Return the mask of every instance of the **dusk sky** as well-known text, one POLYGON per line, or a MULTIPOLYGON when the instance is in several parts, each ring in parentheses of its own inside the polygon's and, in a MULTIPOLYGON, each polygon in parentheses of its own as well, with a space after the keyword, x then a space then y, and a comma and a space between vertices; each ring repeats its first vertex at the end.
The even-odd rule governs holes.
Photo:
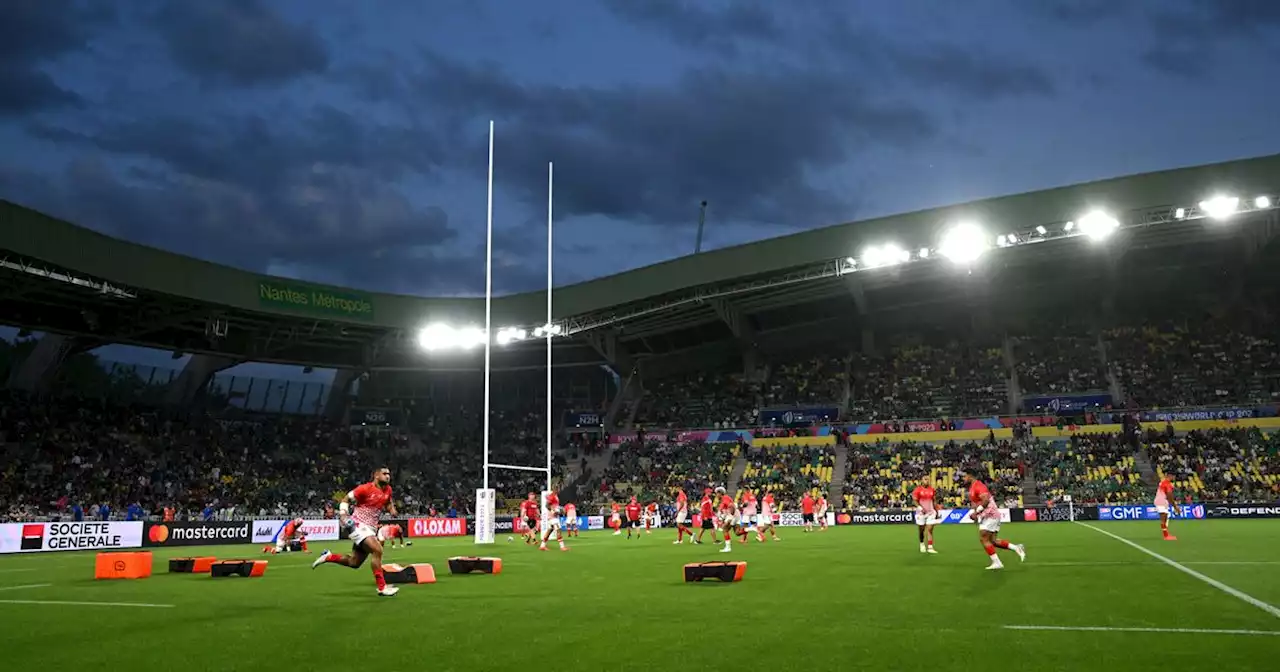
POLYGON ((756 2, 648 0, 433 1, 243 0, 94 2, 12 0, 0 29, 0 196, 127 239, 251 270, 366 289, 424 295, 482 294, 487 120, 496 120, 496 286, 501 292, 537 288, 545 282, 546 162, 556 162, 557 283, 577 282, 687 254, 693 249, 699 200, 710 201, 706 245, 720 247, 863 218, 1108 177, 1280 152, 1275 122, 1280 55, 1280 1, 1177 0, 756 2))

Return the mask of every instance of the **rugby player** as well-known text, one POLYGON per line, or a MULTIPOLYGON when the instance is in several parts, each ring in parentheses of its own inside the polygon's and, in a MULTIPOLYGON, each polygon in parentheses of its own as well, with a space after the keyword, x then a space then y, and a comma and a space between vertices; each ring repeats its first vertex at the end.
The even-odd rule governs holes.
POLYGON ((548 493, 546 505, 547 509, 546 516, 546 529, 541 539, 540 543, 539 550, 543 551, 547 550, 547 541, 550 539, 553 529, 561 551, 567 551, 568 549, 565 544, 560 522, 561 509, 557 493, 553 491, 548 493))
POLYGON ((979 540, 991 561, 986 570, 1001 570, 1003 566, 996 549, 1011 550, 1017 554, 1021 561, 1025 561, 1026 555, 1024 547, 996 537, 1001 525, 1000 513, 995 501, 988 489, 977 477, 976 473, 967 473, 966 478, 969 485, 968 495, 972 506, 972 517, 979 529, 979 540))
POLYGON ((565 518, 566 536, 571 537, 575 537, 579 536, 579 522, 575 504, 571 502, 566 504, 564 508, 565 518))
POLYGON ((692 530, 688 526, 689 521, 688 500, 687 496, 683 489, 678 489, 675 506, 676 514, 677 540, 673 543, 677 545, 682 543, 685 535, 687 532, 691 544, 694 540, 694 535, 692 530))
POLYGON ((349 537, 352 542, 352 553, 346 556, 332 553, 327 549, 323 550, 320 556, 312 565, 313 569, 323 564, 337 564, 357 569, 363 565, 366 559, 370 559, 378 596, 394 596, 398 591, 397 587, 386 583, 382 565, 383 547, 376 536, 383 510, 393 516, 398 515, 392 499, 391 472, 387 467, 381 467, 373 472, 371 481, 358 486, 347 494, 340 505, 339 514, 343 525, 353 527, 349 537))
POLYGON ((915 521, 918 527, 920 553, 936 554, 933 542, 933 530, 938 522, 938 514, 935 501, 936 493, 932 486, 930 478, 926 476, 918 486, 910 493, 915 504, 915 521))
POLYGON ((640 531, 642 506, 639 504, 636 496, 632 496, 629 503, 625 506, 627 534, 628 539, 632 538, 633 530, 635 531, 636 538, 640 538, 640 531))
POLYGON ((1176 537, 1169 532, 1169 512, 1171 507, 1176 515, 1181 515, 1181 510, 1178 506, 1173 495, 1174 487, 1167 473, 1159 483, 1154 501, 1154 505, 1160 518, 1160 524, 1163 539, 1167 541, 1177 541, 1176 537))
POLYGON ((716 529, 714 506, 711 488, 704 489, 704 496, 700 502, 700 530, 694 543, 701 544, 702 535, 709 530, 711 531, 713 543, 718 543, 719 541, 716 529))
POLYGON ((535 493, 531 492, 527 494, 527 499, 521 502, 520 509, 520 514, 525 522, 526 530, 523 536, 526 544, 532 544, 540 538, 539 515, 539 504, 535 493))
POLYGON ((767 530, 771 536, 772 540, 776 542, 780 540, 776 533, 773 517, 775 512, 774 508, 775 502, 772 492, 765 494, 761 501, 761 512, 757 521, 757 538, 759 542, 764 542, 764 532, 767 530))

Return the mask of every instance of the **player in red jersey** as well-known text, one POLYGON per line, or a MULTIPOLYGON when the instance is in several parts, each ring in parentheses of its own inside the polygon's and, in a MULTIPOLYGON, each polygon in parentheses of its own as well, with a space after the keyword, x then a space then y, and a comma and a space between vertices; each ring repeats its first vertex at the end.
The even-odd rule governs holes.
POLYGON ((637 539, 641 536, 639 532, 641 521, 642 507, 638 502, 637 497, 632 496, 629 503, 625 506, 627 534, 628 539, 632 538, 633 529, 637 539))
POLYGON ((802 497, 801 502, 802 519, 804 527, 804 532, 812 532, 814 520, 814 500, 809 492, 805 492, 802 497))
POLYGON ((1169 532, 1169 511, 1171 507, 1176 515, 1181 515, 1181 510, 1176 503, 1176 499, 1173 495, 1174 487, 1167 473, 1159 483, 1155 497, 1154 505, 1160 517, 1160 523, 1163 539, 1169 541, 1176 541, 1176 537, 1169 532))
POLYGON ((1026 554, 1023 545, 1012 544, 1005 540, 996 537, 1001 525, 1000 513, 995 501, 988 489, 972 472, 966 476, 969 486, 969 497, 972 507, 972 517, 979 529, 979 538, 992 563, 985 569, 992 570, 1002 569, 1003 565, 997 554, 997 549, 1011 550, 1017 554, 1021 561, 1025 561, 1026 554))
POLYGON ((383 548, 377 537, 380 517, 384 510, 392 516, 398 515, 392 499, 391 474, 389 468, 383 467, 374 471, 372 481, 358 486, 348 493, 340 505, 340 518, 344 524, 349 524, 354 528, 349 537, 352 542, 352 553, 346 556, 332 553, 326 548, 312 566, 313 569, 325 563, 339 564, 355 569, 361 567, 366 559, 370 559, 378 595, 383 596, 394 596, 398 591, 397 587, 386 583, 382 565, 383 548), (354 511, 349 509, 354 504, 354 511))
POLYGON ((781 541, 777 536, 773 518, 775 511, 775 501, 772 493, 766 493, 761 502, 761 512, 757 521, 757 538, 759 542, 764 542, 764 533, 767 528, 774 542, 781 541))
POLYGON ((384 549, 397 546, 396 542, 399 542, 398 546, 402 548, 406 547, 410 543, 406 540, 403 528, 398 524, 391 524, 380 527, 378 531, 378 540, 384 544, 384 549))
POLYGON ((700 531, 694 543, 701 544, 703 534, 710 530, 712 534, 712 539, 714 543, 720 543, 716 529, 714 505, 712 497, 712 490, 708 488, 704 490, 704 496, 700 503, 700 531))
POLYGON ((308 552, 305 536, 303 528, 304 522, 302 518, 296 518, 285 522, 281 529, 277 535, 275 546, 264 549, 264 552, 268 552, 273 554, 286 552, 290 550, 292 541, 296 540, 300 542, 303 552, 308 552))
POLYGON ((526 499, 520 503, 520 516, 524 520, 526 529, 523 537, 526 544, 531 544, 536 542, 540 538, 539 508, 539 504, 535 493, 529 492, 526 499))
POLYGON ((611 505, 610 527, 614 530, 614 536, 620 536, 622 524, 621 519, 620 506, 617 502, 613 502, 611 505))
POLYGON ((686 493, 680 488, 677 493, 675 508, 676 508, 676 514, 677 540, 673 544, 682 544, 685 534, 688 534, 691 543, 694 536, 692 531, 688 526, 689 522, 688 499, 686 493))
POLYGON ((734 499, 728 495, 723 487, 717 487, 716 492, 719 499, 718 514, 719 523, 725 537, 725 545, 720 552, 731 552, 731 541, 733 536, 739 535, 745 539, 747 534, 741 527, 741 521, 738 506, 734 499))
POLYGON ((925 553, 936 554, 933 543, 933 530, 938 521, 938 514, 935 502, 936 493, 932 486, 930 478, 926 476, 919 485, 912 491, 911 496, 915 504, 915 521, 918 527, 920 552, 925 553))
POLYGON ((554 531, 561 551, 567 551, 561 527, 560 517, 562 513, 557 493, 552 491, 547 494, 546 509, 546 529, 541 539, 539 550, 547 550, 546 544, 554 531))
POLYGON ((564 510, 565 518, 566 536, 571 537, 579 537, 579 522, 575 504, 571 502, 565 505, 564 510))
POLYGON ((651 502, 645 506, 643 517, 646 534, 651 534, 652 527, 657 525, 658 506, 656 502, 651 502))
POLYGON ((742 529, 743 543, 747 541, 749 534, 746 529, 754 526, 758 528, 758 501, 755 495, 749 489, 739 490, 740 500, 740 529, 742 529))

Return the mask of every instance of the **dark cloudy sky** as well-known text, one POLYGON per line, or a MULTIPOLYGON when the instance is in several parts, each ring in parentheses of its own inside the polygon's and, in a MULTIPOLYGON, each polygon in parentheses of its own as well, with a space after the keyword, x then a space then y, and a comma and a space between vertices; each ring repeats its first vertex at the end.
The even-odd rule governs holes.
POLYGON ((0 30, 0 195, 117 236, 253 270, 364 288, 418 294, 473 294, 482 290, 487 120, 497 120, 497 286, 504 291, 539 287, 544 277, 545 164, 557 162, 558 283, 574 282, 686 254, 693 248, 698 200, 710 200, 708 246, 724 246, 843 221, 1124 174, 1280 152, 1275 122, 1280 51, 1280 2, 1273 0, 873 0, 851 1, 503 0, 190 0, 185 2, 8 0, 0 30))

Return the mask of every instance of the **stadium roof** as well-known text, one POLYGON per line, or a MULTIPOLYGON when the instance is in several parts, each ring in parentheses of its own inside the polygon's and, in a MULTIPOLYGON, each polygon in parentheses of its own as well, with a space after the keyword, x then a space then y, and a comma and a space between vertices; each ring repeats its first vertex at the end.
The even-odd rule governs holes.
MULTIPOLYGON (((555 312, 571 334, 598 333, 605 327, 637 353, 658 354, 735 336, 756 341, 791 324, 828 318, 834 313, 874 313, 959 301, 969 289, 943 261, 848 277, 841 261, 867 246, 891 240, 908 249, 934 245, 944 226, 960 220, 980 221, 991 231, 1025 231, 1070 221, 1089 209, 1105 208, 1126 224, 1162 224, 1134 232, 1128 250, 1194 246, 1187 262, 1204 261, 1203 245, 1217 239, 1202 223, 1174 221, 1173 211, 1219 193, 1280 196, 1280 154, 1245 160, 1124 177, 833 226, 699 254, 556 289, 555 312)), ((421 357, 412 353, 413 333, 429 322, 483 325, 483 299, 417 297, 366 292, 256 274, 117 239, 0 200, 1 310, 17 326, 76 334, 104 342, 122 342, 192 351, 220 352, 255 360, 346 366, 423 366, 421 357)), ((494 327, 541 325, 545 315, 544 291, 494 297, 494 327)), ((1075 239, 1048 242, 1008 256, 986 278, 1080 255, 1088 243, 1075 239)), ((556 360, 565 364, 600 361, 600 343, 577 338, 560 343, 556 360)), ((520 364, 520 352, 536 348, 514 347, 495 366, 520 364)), ((1168 264, 1177 256, 1164 249, 1159 256, 1168 264)))

